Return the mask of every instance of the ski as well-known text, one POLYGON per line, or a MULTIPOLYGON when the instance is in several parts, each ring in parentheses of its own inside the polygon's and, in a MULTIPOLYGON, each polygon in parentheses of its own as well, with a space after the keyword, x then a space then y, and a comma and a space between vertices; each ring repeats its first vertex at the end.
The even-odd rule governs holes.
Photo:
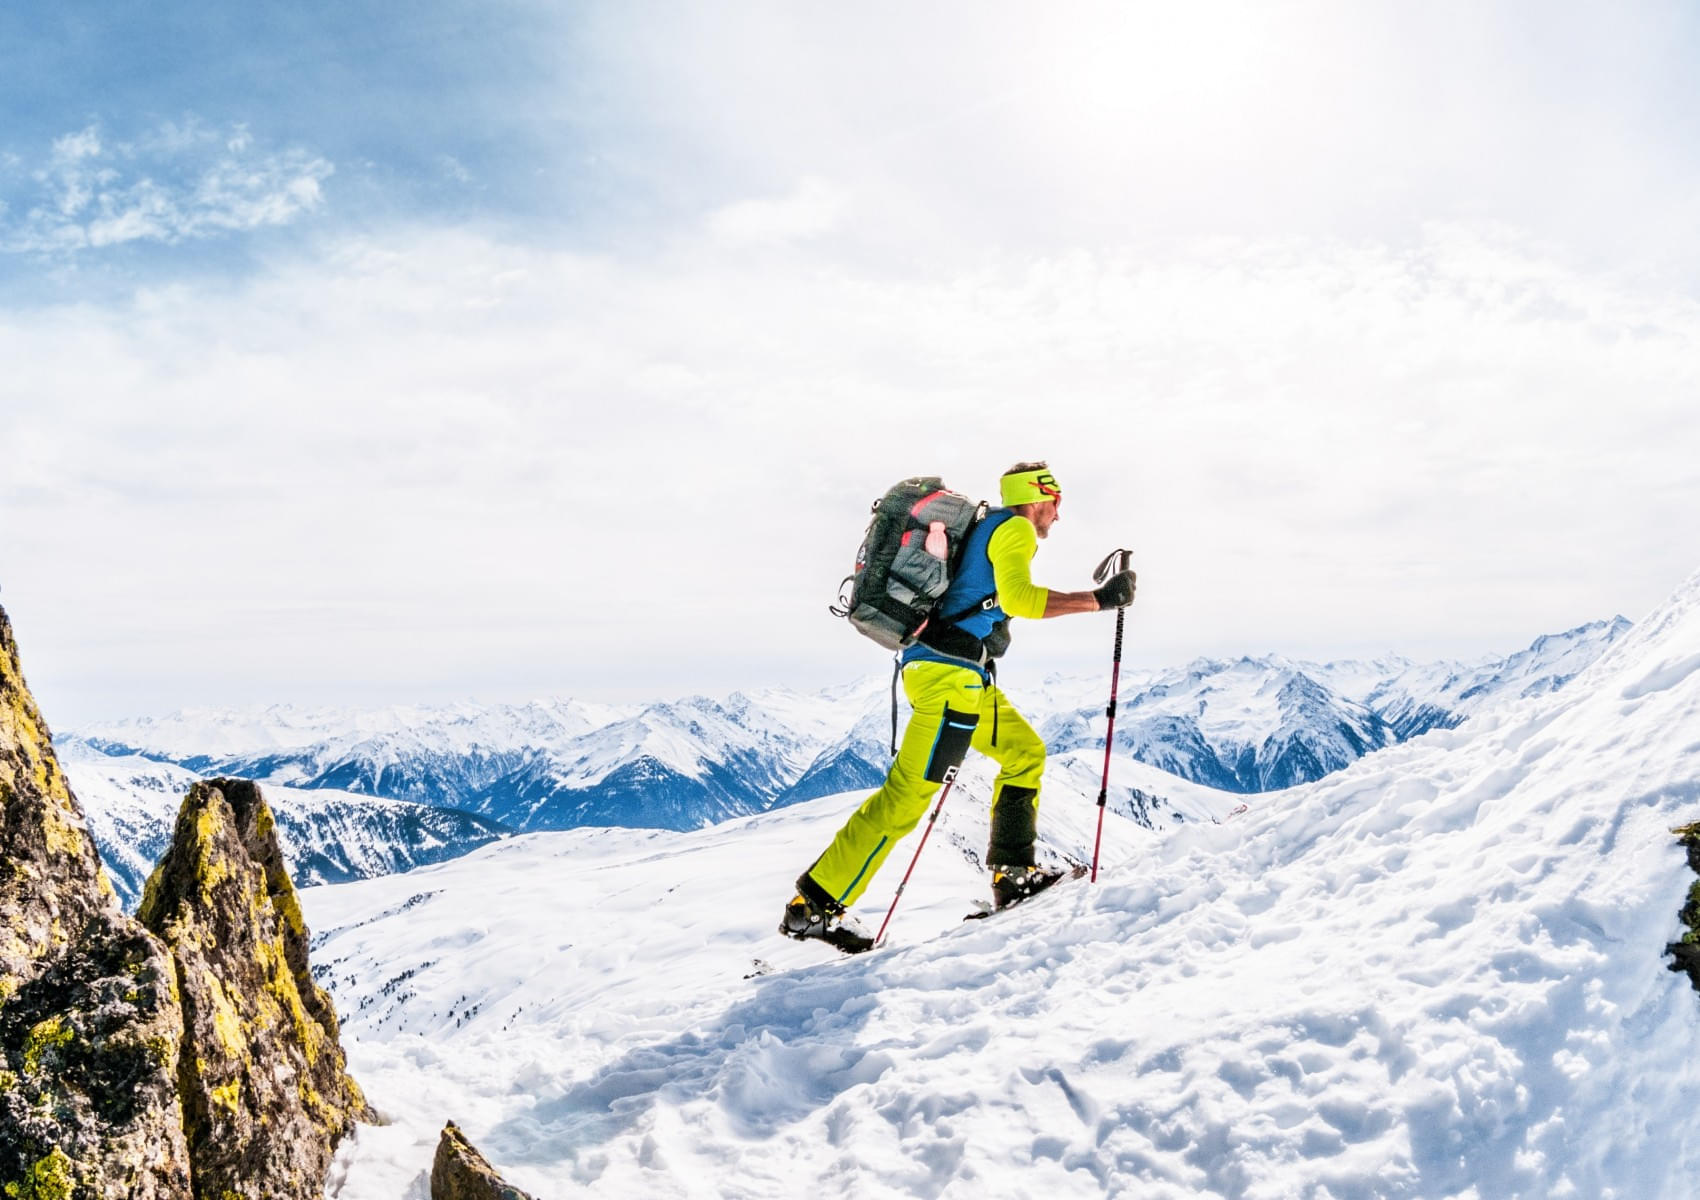
POLYGON ((964 916, 963 921, 984 919, 1009 911, 1030 901, 1053 891, 1058 884, 1085 877, 1090 869, 1085 864, 1071 863, 1067 871, 1053 883, 1040 891, 1013 901, 1002 908, 997 908, 989 901, 976 901, 974 910, 964 916))

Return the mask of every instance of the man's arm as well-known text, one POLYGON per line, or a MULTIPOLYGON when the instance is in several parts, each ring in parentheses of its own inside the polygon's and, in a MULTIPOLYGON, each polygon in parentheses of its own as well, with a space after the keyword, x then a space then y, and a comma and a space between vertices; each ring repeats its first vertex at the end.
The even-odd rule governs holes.
POLYGON ((1076 613, 1096 612, 1100 610, 1100 606, 1093 591, 1069 592, 1060 592, 1052 590, 1048 595, 1046 606, 1042 616, 1046 618, 1076 613))
POLYGON ((1037 549, 1037 535, 1032 523, 1020 515, 1003 522, 988 541, 988 552, 993 568, 999 603, 1006 613, 1025 618, 1047 618, 1074 613, 1097 612, 1100 607, 1093 591, 1063 592, 1038 587, 1031 581, 1030 566, 1037 549))

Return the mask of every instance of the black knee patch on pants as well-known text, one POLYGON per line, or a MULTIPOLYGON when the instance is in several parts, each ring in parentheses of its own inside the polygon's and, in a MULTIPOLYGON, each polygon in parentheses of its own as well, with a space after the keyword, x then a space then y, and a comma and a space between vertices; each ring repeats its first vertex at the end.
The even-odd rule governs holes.
POLYGON ((979 712, 962 712, 946 707, 924 777, 928 782, 943 783, 952 771, 964 761, 979 719, 979 712))
POLYGON ((994 801, 991 820, 991 834, 987 857, 988 866, 1034 866, 1034 845, 1036 834, 1035 788, 1007 785, 1000 789, 994 801))

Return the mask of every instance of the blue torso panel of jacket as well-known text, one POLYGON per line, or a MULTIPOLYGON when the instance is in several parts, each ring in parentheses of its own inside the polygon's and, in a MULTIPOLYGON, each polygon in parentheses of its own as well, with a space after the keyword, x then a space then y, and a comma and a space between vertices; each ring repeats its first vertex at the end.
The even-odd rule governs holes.
MULTIPOLYGON (((940 619, 976 604, 987 596, 995 596, 997 586, 988 548, 991 537, 1004 522, 1016 515, 1012 509, 998 508, 990 511, 971 531, 956 574, 934 611, 934 619, 940 619)), ((994 601, 991 606, 977 609, 952 623, 976 638, 984 638, 998 622, 1008 619, 1007 614, 994 601)), ((916 661, 932 661, 962 663, 966 660, 944 654, 934 648, 918 643, 902 650, 899 661, 904 665, 916 661)))

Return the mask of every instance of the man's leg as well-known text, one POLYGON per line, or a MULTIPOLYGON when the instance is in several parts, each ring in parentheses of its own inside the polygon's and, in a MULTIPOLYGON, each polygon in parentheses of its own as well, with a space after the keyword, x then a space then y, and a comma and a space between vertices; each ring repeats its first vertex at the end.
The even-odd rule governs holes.
POLYGON ((808 899, 824 905, 850 907, 860 897, 896 842, 915 828, 950 771, 959 766, 977 733, 984 683, 978 670, 925 661, 910 664, 903 670, 903 685, 913 710, 896 758, 882 786, 865 800, 797 884, 808 899))
POLYGON ((1026 720, 994 686, 986 688, 980 717, 971 746, 999 762, 1000 770, 993 788, 990 841, 986 861, 989 867, 1034 865, 1034 849, 1039 793, 1047 753, 1043 741, 1026 720), (993 741, 993 706, 996 705, 996 745, 993 741))

